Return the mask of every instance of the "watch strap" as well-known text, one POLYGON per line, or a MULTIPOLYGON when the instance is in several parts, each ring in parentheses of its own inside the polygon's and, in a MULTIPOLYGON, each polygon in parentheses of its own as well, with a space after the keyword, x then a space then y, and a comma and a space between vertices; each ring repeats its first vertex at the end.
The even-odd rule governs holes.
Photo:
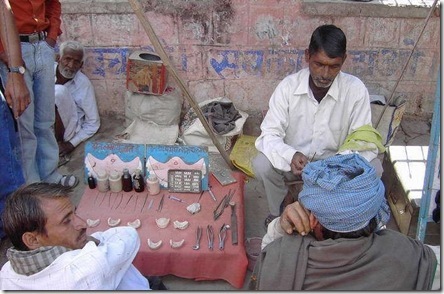
POLYGON ((13 67, 8 67, 8 71, 13 73, 17 73, 24 74, 26 70, 24 66, 22 65, 23 66, 13 67))

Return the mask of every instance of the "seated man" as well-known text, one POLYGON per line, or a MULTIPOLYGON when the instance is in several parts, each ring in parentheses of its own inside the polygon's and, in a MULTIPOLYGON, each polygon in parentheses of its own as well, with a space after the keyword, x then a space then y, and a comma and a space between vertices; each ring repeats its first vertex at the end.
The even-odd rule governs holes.
POLYGON ((283 207, 294 200, 285 182, 300 180, 301 171, 308 161, 324 159, 339 153, 348 153, 355 150, 350 143, 346 150, 341 150, 341 146, 346 142, 348 136, 362 127, 368 127, 357 135, 353 135, 353 141, 371 138, 359 148, 359 153, 378 168, 378 173, 382 175, 382 164, 377 157, 381 143, 377 141, 372 141, 376 134, 371 127, 371 110, 368 90, 360 79, 350 74, 340 71, 347 57, 346 50, 346 37, 341 29, 333 25, 321 25, 313 33, 308 47, 305 51, 305 57, 308 67, 286 77, 276 88, 269 102, 269 109, 261 125, 261 134, 256 141, 255 146, 259 152, 252 162, 255 175, 264 185, 269 208, 269 214, 265 220, 265 227, 272 220, 282 213, 283 207))
POLYGON ((56 113, 55 134, 59 145, 60 165, 64 163, 64 157, 73 151, 75 147, 95 134, 98 130, 100 126, 100 121, 93 87, 89 79, 80 71, 85 57, 84 48, 79 42, 73 41, 65 41, 60 46, 60 56, 59 61, 55 66, 56 79, 55 92, 56 113))
POLYGON ((299 196, 299 201, 287 206, 281 216, 270 223, 262 244, 263 248, 255 266, 250 287, 262 290, 430 290, 437 264, 437 260, 432 249, 419 241, 387 228, 383 225, 389 220, 390 210, 384 195, 385 190, 382 182, 371 165, 358 154, 337 155, 328 159, 306 164, 302 174, 304 184, 299 196), (297 230, 300 234, 292 234, 293 230, 297 230))
POLYGON ((39 183, 34 183, 19 189, 9 197, 2 217, 6 234, 14 246, 7 251, 8 262, 0 270, 0 289, 5 290, 150 290, 150 285, 148 281, 132 264, 140 246, 140 239, 135 229, 131 227, 115 227, 103 232, 96 232, 90 236, 86 235, 86 222, 77 215, 69 197, 71 189, 57 184, 39 183))

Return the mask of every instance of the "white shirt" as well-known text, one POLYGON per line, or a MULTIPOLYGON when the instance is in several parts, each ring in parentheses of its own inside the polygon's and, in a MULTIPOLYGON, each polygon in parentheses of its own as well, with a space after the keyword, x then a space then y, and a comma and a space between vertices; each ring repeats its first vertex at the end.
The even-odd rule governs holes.
MULTIPOLYGON (((297 73, 288 76, 280 82, 271 97, 269 103, 269 109, 261 125, 261 134, 256 141, 255 147, 267 157, 275 168, 284 171, 291 171, 290 165, 293 155, 299 151, 310 159, 315 155, 314 160, 324 159, 336 154, 339 148, 344 142, 346 137, 353 131, 366 124, 371 124, 371 111, 368 91, 363 82, 356 77, 342 72, 338 74, 326 95, 319 104, 315 98, 309 86, 309 69, 305 68, 297 73)), ((369 161, 376 157, 378 153, 377 149, 373 151, 364 151, 359 153, 369 161)))
MULTIPOLYGON (((85 140, 94 135, 98 130, 100 126, 100 120, 93 86, 87 76, 80 71, 78 71, 74 77, 74 78, 62 85, 56 85, 56 99, 55 101, 66 130, 64 140, 69 142, 75 147, 85 140), (71 106, 74 100, 76 107, 74 110, 71 106), (68 91, 57 89, 65 87, 68 91), (73 132, 72 125, 75 125, 73 132), (64 103, 67 107, 62 107, 64 103)), ((57 62, 54 67, 57 68, 57 62)))
POLYGON ((267 228, 267 232, 266 233, 262 239, 261 247, 261 251, 269 244, 275 240, 280 238, 284 236, 286 233, 282 228, 280 224, 280 217, 277 217, 270 222, 267 228))
POLYGON ((59 256, 56 260, 43 270, 39 272, 29 276, 17 274, 11 266, 9 261, 3 266, 0 275, 0 289, 3 290, 149 290, 150 288, 147 280, 132 264, 140 246, 140 240, 135 229, 131 227, 116 227, 103 232, 98 232, 91 235, 101 241, 98 247, 94 242, 90 241, 81 249, 69 251, 59 256))

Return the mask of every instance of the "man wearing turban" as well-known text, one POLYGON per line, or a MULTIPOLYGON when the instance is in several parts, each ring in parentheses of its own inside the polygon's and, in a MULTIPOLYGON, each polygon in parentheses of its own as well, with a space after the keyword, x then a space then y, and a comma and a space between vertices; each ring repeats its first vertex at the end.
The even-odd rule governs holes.
POLYGON ((437 264, 435 254, 431 248, 419 241, 392 230, 384 228, 390 216, 390 210, 384 195, 384 187, 374 168, 359 154, 336 155, 334 157, 307 164, 302 173, 304 184, 299 196, 299 201, 289 205, 281 216, 271 222, 262 242, 262 250, 251 277, 250 288, 263 290, 431 290, 437 264))

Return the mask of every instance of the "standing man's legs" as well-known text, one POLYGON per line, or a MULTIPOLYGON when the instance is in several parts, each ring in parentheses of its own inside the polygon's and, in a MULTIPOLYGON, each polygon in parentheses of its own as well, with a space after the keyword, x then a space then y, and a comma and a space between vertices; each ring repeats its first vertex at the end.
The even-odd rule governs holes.
MULTIPOLYGON (((22 51, 22 57, 25 63, 26 68, 25 77, 26 83, 30 92, 31 102, 27 108, 19 118, 18 122, 19 128, 19 142, 21 150, 21 157, 23 173, 27 184, 41 181, 58 183, 62 177, 57 171, 58 163, 58 146, 53 131, 53 126, 55 118, 54 107, 55 107, 54 88, 54 50, 44 40, 34 44, 23 42, 21 43, 22 51)), ((6 82, 7 74, 7 69, 5 64, 1 63, 1 72, 2 78, 6 82)))
MULTIPOLYGON (((2 163, 2 167, 0 170, 0 213, 3 212, 4 206, 7 196, 13 192, 24 183, 24 180, 20 163, 18 146, 16 145, 17 135, 14 126, 13 116, 2 95, 0 95, 0 138, 1 136, 0 145, 0 162, 2 163)), ((3 225, 0 218, 0 238, 4 237, 3 225)))
POLYGON ((37 67, 34 76, 34 81, 33 86, 35 114, 34 129, 37 139, 36 160, 37 166, 41 180, 45 182, 56 183, 62 178, 61 174, 57 171, 59 158, 58 153, 58 145, 54 133, 53 127, 55 120, 55 96, 54 89, 55 83, 54 79, 55 75, 54 66, 54 49, 44 41, 35 44, 34 61, 37 67))
MULTIPOLYGON (((41 181, 38 171, 36 162, 35 160, 37 144, 37 139, 34 133, 34 106, 35 98, 32 89, 33 82, 32 77, 34 69, 33 54, 32 48, 26 48, 33 45, 22 43, 22 57, 25 63, 26 71, 24 76, 30 95, 31 102, 19 118, 17 122, 18 124, 19 139, 18 141, 20 153, 23 175, 27 184, 41 181)), ((1 67, 0 66, 1 77, 3 81, 3 85, 5 85, 8 77, 8 71, 6 66, 4 63, 0 63, 1 67)))

